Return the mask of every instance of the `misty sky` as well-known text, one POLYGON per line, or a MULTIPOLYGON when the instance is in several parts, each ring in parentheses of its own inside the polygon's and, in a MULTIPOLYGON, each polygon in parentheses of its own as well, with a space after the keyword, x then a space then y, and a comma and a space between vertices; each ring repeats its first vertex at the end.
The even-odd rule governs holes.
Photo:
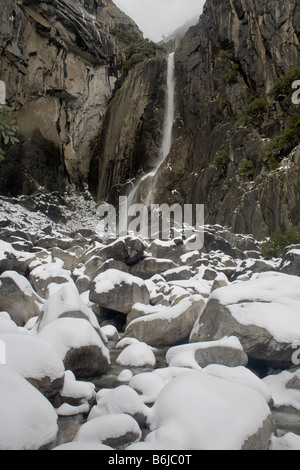
POLYGON ((145 37, 157 42, 161 40, 163 34, 167 36, 168 34, 172 32, 187 21, 195 16, 200 16, 205 0, 113 0, 118 7, 134 20, 144 34, 145 37))

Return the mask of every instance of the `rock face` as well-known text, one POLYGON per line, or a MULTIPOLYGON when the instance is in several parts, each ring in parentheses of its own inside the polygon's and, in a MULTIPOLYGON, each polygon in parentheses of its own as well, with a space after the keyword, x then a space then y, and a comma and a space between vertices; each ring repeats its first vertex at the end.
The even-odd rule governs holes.
MULTIPOLYGON (((299 4, 291 0, 284 4, 278 0, 272 5, 266 0, 254 0, 223 2, 207 0, 203 13, 197 25, 192 27, 178 45, 175 56, 176 104, 172 149, 164 165, 160 168, 152 182, 153 193, 151 203, 205 203, 206 223, 231 226, 235 233, 253 233, 256 238, 267 236, 278 228, 285 230, 300 223, 298 202, 300 165, 299 151, 290 153, 298 142, 288 145, 272 156, 276 160, 262 159, 260 154, 267 140, 281 135, 289 125, 294 114, 299 115, 299 110, 291 101, 291 93, 269 97, 270 90, 286 73, 299 67, 299 4), (263 102, 264 109, 256 111, 249 117, 247 103, 255 99, 257 104, 263 102), (247 172, 242 169, 245 162, 250 161, 251 169, 247 172), (287 157, 279 170, 276 165, 283 157, 287 157)), ((99 201, 106 198, 114 202, 117 196, 126 192, 125 182, 137 176, 139 170, 148 171, 160 141, 161 120, 156 108, 164 104, 160 84, 164 77, 162 61, 156 60, 141 64, 133 70, 113 98, 106 116, 101 138, 93 158, 90 175, 90 188, 99 201)), ((143 202, 145 196, 141 193, 138 198, 143 202)), ((142 191, 150 191, 149 187, 144 187, 142 191)))
POLYGON ((124 185, 130 187, 130 180, 134 179, 141 170, 148 171, 154 166, 159 153, 162 137, 166 72, 166 62, 164 56, 142 62, 129 72, 121 87, 116 91, 106 114, 99 141, 92 158, 89 176, 89 188, 98 201, 107 199, 107 201, 115 203, 120 193, 124 193, 124 185))
POLYGON ((27 0, 21 3, 13 0, 7 0, 2 6, 0 16, 1 33, 0 42, 1 67, 0 78, 6 85, 7 104, 14 110, 20 130, 19 134, 20 144, 12 147, 7 151, 6 164, 1 173, 1 192, 13 194, 32 193, 40 183, 50 190, 62 190, 68 181, 80 188, 89 171, 90 148, 100 129, 102 120, 116 80, 119 76, 127 45, 117 37, 116 33, 121 31, 141 35, 135 23, 119 10, 111 0, 82 1, 76 0, 53 0, 41 1, 27 0))
POLYGON ((233 283, 229 286, 218 289, 212 294, 204 310, 196 322, 190 338, 191 342, 218 340, 229 334, 237 336, 250 360, 266 365, 279 368, 292 367, 293 347, 299 336, 298 325, 299 300, 298 296, 299 286, 299 277, 279 273, 267 272, 252 276, 251 280, 245 282, 242 286, 233 283))

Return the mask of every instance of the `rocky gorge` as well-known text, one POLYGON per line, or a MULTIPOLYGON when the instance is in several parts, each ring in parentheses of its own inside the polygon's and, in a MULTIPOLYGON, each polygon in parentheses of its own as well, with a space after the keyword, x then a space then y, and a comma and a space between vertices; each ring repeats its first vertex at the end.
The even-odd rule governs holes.
POLYGON ((8 1, 0 12, 0 78, 6 85, 6 101, 18 123, 17 140, 12 146, 2 135, 4 153, 0 177, 0 450, 96 450, 136 452, 140 450, 260 450, 299 449, 300 275, 299 200, 299 105, 292 100, 293 84, 299 79, 299 4, 292 0, 286 3, 257 0, 207 1, 198 23, 181 38, 163 48, 143 39, 138 27, 109 0, 8 1), (191 239, 201 232, 204 245, 191 251, 188 236, 156 237, 127 233, 113 238, 101 230, 100 204, 116 204, 120 195, 142 204, 205 204, 205 219, 202 226, 193 228, 191 239))

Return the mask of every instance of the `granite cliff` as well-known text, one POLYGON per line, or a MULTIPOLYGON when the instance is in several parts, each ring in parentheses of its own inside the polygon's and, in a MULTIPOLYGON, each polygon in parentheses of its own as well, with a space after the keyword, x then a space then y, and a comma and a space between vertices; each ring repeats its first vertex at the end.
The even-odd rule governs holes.
POLYGON ((135 23, 119 10, 111 0, 26 0, 19 2, 12 0, 1 1, 0 18, 0 55, 1 59, 0 78, 6 85, 6 102, 15 113, 18 122, 20 144, 6 150, 5 164, 2 165, 0 180, 2 194, 11 195, 34 193, 39 185, 50 191, 56 190, 63 191, 68 183, 80 190, 89 170, 91 148, 99 132, 115 82, 121 73, 127 45, 120 37, 120 33, 134 34, 138 37, 143 37, 135 23))
MULTIPOLYGON (((261 239, 278 228, 284 231, 300 223, 299 198, 299 151, 295 150, 299 140, 299 107, 291 102, 292 81, 300 78, 299 63, 299 3, 292 0, 287 2, 259 0, 232 0, 228 2, 208 0, 197 26, 191 27, 176 49, 176 116, 173 129, 173 145, 168 158, 156 174, 154 184, 156 188, 151 200, 160 203, 205 203, 207 222, 230 226, 237 233, 252 233, 261 239), (276 139, 283 143, 276 148, 276 139), (271 149, 265 147, 268 141, 271 149)), ((106 133, 101 140, 101 149, 97 148, 92 161, 99 164, 93 167, 91 188, 98 200, 106 199, 115 200, 116 195, 126 191, 126 182, 142 170, 146 175, 154 149, 140 148, 140 142, 149 142, 148 135, 159 145, 160 131, 157 127, 161 121, 145 114, 143 110, 156 109, 159 103, 163 106, 163 101, 157 99, 161 94, 163 77, 153 81, 154 69, 163 74, 162 58, 144 63, 131 72, 114 98, 108 111, 106 129, 114 127, 114 138, 106 133), (139 137, 126 139, 126 151, 124 151, 124 138, 121 130, 125 125, 127 135, 139 137), (123 111, 118 104, 126 101, 132 104, 123 111), (137 90, 141 90, 142 103, 136 100, 137 90), (144 90, 150 87, 152 91, 146 97, 144 90), (100 175, 95 185, 95 172, 100 175), (115 172, 110 168, 122 168, 115 172)))

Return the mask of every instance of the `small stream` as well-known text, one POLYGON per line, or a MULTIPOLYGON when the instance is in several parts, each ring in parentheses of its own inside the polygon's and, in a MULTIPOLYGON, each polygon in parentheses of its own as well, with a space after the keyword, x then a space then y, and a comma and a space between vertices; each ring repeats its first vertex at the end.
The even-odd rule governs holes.
MULTIPOLYGON (((130 369, 134 375, 144 372, 150 372, 154 369, 143 367, 131 367, 121 366, 116 363, 117 358, 123 349, 116 348, 118 341, 109 341, 107 345, 110 352, 111 364, 107 374, 100 377, 93 377, 85 380, 95 384, 96 392, 104 388, 113 389, 125 383, 118 381, 118 377, 121 372, 126 369, 130 369)), ((276 410, 273 411, 273 416, 278 428, 278 438, 289 432, 292 432, 300 436, 300 412, 287 408, 286 409, 276 410)), ((81 414, 76 416, 64 417, 58 417, 58 424, 59 430, 56 445, 60 445, 64 443, 71 442, 74 438, 80 426, 86 422, 86 417, 81 414)), ((170 348, 166 347, 164 348, 158 348, 154 351, 156 358, 156 368, 168 367, 165 358, 166 352, 170 348)))
MULTIPOLYGON (((116 346, 120 339, 116 341, 109 341, 107 345, 106 345, 110 352, 111 365, 106 374, 100 377, 92 377, 84 381, 90 382, 95 384, 96 392, 103 389, 112 389, 124 384, 124 382, 120 382, 118 379, 119 374, 126 369, 130 369, 134 376, 135 375, 144 372, 152 372, 154 368, 140 367, 133 367, 121 366, 116 363, 118 357, 122 350, 116 346)), ((66 417, 58 417, 58 424, 59 430, 56 444, 57 446, 72 441, 81 425, 86 422, 86 417, 81 414, 81 415, 66 417)), ((156 357, 156 368, 162 368, 167 366, 165 358, 166 352, 170 348, 167 347, 163 348, 158 348, 153 351, 156 357)))

